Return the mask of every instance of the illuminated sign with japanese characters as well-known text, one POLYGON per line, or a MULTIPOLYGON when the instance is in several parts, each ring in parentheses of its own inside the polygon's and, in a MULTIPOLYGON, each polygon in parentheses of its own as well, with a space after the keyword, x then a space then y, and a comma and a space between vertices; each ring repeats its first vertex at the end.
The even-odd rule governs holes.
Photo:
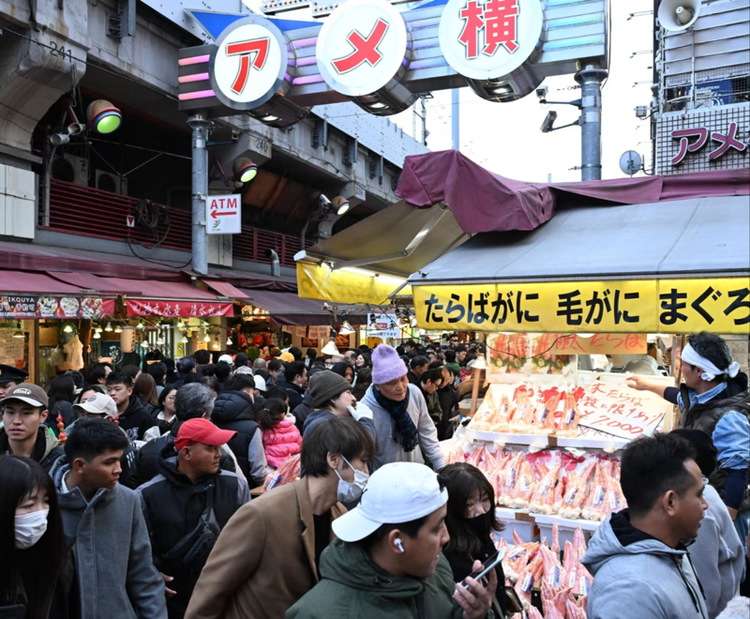
POLYGON ((698 127, 675 130, 671 131, 671 137, 679 140, 678 151, 670 161, 673 166, 680 164, 688 154, 701 150, 711 140, 710 151, 708 156, 709 160, 713 161, 723 156, 730 148, 742 152, 746 150, 748 144, 737 139, 738 126, 737 122, 731 122, 725 134, 717 131, 710 132, 707 127, 698 127))
POLYGON ((736 278, 616 281, 469 285, 465 286, 414 286, 413 291, 418 324, 425 329, 497 331, 598 332, 619 333, 638 332, 685 333, 706 330, 724 334, 748 334, 750 330, 750 277, 736 278))
POLYGON ((170 301, 127 299, 127 316, 190 317, 229 316, 234 316, 234 307, 232 303, 199 301, 170 301))
POLYGON ((217 47, 214 53, 211 81, 216 96, 226 105, 236 109, 245 108, 250 109, 261 105, 267 101, 286 84, 287 90, 290 84, 285 78, 288 60, 287 44, 284 36, 278 28, 269 21, 259 16, 250 16, 236 22, 227 28, 217 42, 217 47))
POLYGON ((511 73, 527 62, 537 49, 541 38, 544 20, 541 2, 537 0, 449 0, 442 15, 439 28, 439 37, 441 50, 449 65, 460 74, 473 79, 483 80, 500 78, 511 73))
POLYGON ((318 67, 327 84, 342 94, 354 97, 368 95, 384 87, 405 67, 408 41, 406 26, 400 12, 391 4, 383 0, 349 0, 333 12, 323 25, 317 40, 316 52, 318 67))

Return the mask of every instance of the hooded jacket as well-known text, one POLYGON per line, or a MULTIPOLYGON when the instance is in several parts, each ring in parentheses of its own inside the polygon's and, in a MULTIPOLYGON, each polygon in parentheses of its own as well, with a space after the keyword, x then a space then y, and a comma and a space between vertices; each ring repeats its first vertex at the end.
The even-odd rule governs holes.
POLYGON ((302 444, 302 438, 299 431, 293 422, 283 419, 270 430, 264 431, 262 434, 266 457, 269 465, 275 468, 279 468, 290 455, 295 455, 300 453, 302 444))
POLYGON ((453 599, 455 584, 449 564, 442 553, 434 574, 427 578, 401 577, 391 576, 371 562, 359 544, 348 544, 336 539, 322 554, 320 565, 321 581, 286 612, 285 619, 380 619, 386 617, 390 619, 460 619, 463 615, 463 610, 453 599))
POLYGON ((593 584, 588 596, 587 619, 708 619, 703 592, 685 548, 673 549, 657 539, 633 527, 630 522, 628 509, 607 516, 593 536, 582 562, 594 577, 593 584))
POLYGON ((81 619, 167 619, 163 580, 153 564, 148 534, 139 499, 136 493, 118 484, 113 489, 101 488, 88 503, 78 488, 67 490, 64 479, 70 467, 62 457, 57 460, 50 473, 57 490, 67 547, 73 550, 81 607, 81 619))
POLYGON ((258 424, 253 420, 255 412, 254 401, 245 393, 241 391, 228 391, 220 394, 215 401, 211 421, 219 428, 238 432, 227 444, 237 459, 239 465, 251 488, 263 485, 267 472, 266 456, 264 450, 262 433, 258 431, 258 424))
POLYGON ((117 417, 117 424, 127 433, 130 440, 142 440, 145 433, 148 429, 155 425, 154 419, 135 395, 131 395, 127 409, 117 417))
POLYGON ((717 491, 710 485, 706 485, 703 496, 708 505, 695 542, 689 548, 690 554, 696 573, 706 595, 706 606, 710 619, 714 619, 734 596, 740 584, 745 561, 742 544, 727 509, 717 491))
POLYGON ((205 510, 210 495, 217 526, 222 529, 237 510, 250 500, 249 488, 246 482, 235 474, 220 470, 196 484, 178 470, 178 458, 170 458, 160 462, 161 474, 137 489, 142 500, 143 510, 151 540, 154 563, 160 571, 175 578, 169 587, 176 591, 176 596, 167 599, 167 605, 171 616, 183 616, 200 573, 188 570, 181 561, 170 559, 168 554, 182 538, 194 530, 205 510))
POLYGON ((394 419, 378 402, 373 392, 375 386, 371 384, 362 402, 373 411, 373 421, 375 432, 376 451, 372 466, 373 472, 385 464, 393 462, 413 462, 424 463, 423 451, 435 470, 441 470, 446 464, 438 442, 436 426, 429 415, 425 401, 418 387, 410 384, 408 388, 410 392, 410 398, 407 410, 419 433, 419 446, 410 452, 406 452, 398 441, 393 438, 396 433, 394 419))
MULTIPOLYGON (((63 447, 59 445, 59 441, 46 426, 42 424, 38 430, 37 437, 32 455, 34 460, 40 464, 46 472, 49 472, 56 460, 64 455, 63 447)), ((0 428, 0 455, 6 455, 12 453, 5 428, 0 428)))

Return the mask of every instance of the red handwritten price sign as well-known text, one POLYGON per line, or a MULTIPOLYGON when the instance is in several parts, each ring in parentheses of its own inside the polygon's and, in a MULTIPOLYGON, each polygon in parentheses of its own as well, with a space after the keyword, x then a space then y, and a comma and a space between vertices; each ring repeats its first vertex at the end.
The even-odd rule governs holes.
POLYGON ((603 333, 597 333, 585 338, 580 334, 554 334, 551 339, 555 342, 551 352, 559 355, 582 354, 647 354, 647 338, 645 334, 603 333))
MULTIPOLYGON (((625 439, 633 439, 643 435, 650 436, 658 429, 665 419, 665 429, 670 429, 672 405, 660 397, 649 392, 633 390, 626 385, 627 375, 621 374, 616 375, 579 372, 579 384, 584 388, 584 395, 578 402, 578 408, 581 415, 580 425, 625 439)), ((665 386, 674 386, 673 378, 649 376, 649 380, 656 382, 664 382, 665 386)))

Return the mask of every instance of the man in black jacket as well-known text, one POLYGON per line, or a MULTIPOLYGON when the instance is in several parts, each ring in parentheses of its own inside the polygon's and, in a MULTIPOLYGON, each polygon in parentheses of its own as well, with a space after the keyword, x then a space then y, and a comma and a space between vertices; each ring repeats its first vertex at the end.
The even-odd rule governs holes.
POLYGON ((56 438, 44 423, 48 413, 48 396, 40 386, 27 383, 22 383, 13 387, 0 402, 0 419, 4 425, 0 432, 0 455, 11 454, 28 457, 36 461, 48 472, 56 460, 63 455, 63 451, 56 438))
POLYGON ((132 382, 126 375, 118 373, 110 373, 106 380, 107 393, 115 402, 118 411, 117 422, 121 429, 125 431, 130 440, 142 440, 145 432, 156 424, 154 419, 147 411, 138 398, 133 393, 132 382))
POLYGON ((255 420, 254 380, 251 374, 236 373, 215 401, 210 420, 220 428, 237 433, 227 444, 234 454, 241 469, 251 488, 262 486, 267 474, 267 464, 261 433, 255 420))
POLYGON ((289 406, 290 410, 294 410, 298 405, 302 404, 304 393, 308 383, 307 370, 303 362, 293 362, 288 365, 284 373, 286 381, 283 386, 289 395, 289 406))
MULTIPOLYGON (((121 483, 134 489, 154 478, 160 471, 160 460, 178 455, 173 445, 181 424, 191 419, 202 418, 208 418, 213 410, 214 398, 213 392, 206 386, 200 383, 190 383, 178 389, 175 399, 175 413, 176 419, 169 433, 147 442, 137 453, 126 479, 121 478, 121 483)), ((236 472, 234 461, 230 455, 226 455, 221 458, 220 465, 222 469, 232 472, 236 472)))
POLYGON ((174 444, 178 456, 160 461, 160 474, 138 489, 151 539, 154 563, 161 572, 174 594, 166 600, 170 619, 182 619, 196 583, 214 543, 209 541, 197 552, 203 532, 199 527, 200 520, 205 519, 214 542, 219 533, 237 510, 251 499, 247 483, 235 474, 223 471, 219 467, 220 447, 232 439, 234 432, 219 429, 205 418, 190 419, 181 425, 174 444))

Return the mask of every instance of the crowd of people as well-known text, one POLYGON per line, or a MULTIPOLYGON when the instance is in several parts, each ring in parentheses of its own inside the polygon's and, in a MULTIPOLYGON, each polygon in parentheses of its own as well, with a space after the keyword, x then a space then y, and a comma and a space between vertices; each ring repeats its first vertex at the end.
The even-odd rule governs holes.
MULTIPOLYGON (((478 349, 455 340, 443 345, 364 346, 333 357, 318 358, 315 350, 275 349, 252 361, 242 353, 213 361, 205 350, 183 359, 115 369, 103 363, 55 377, 46 389, 27 382, 23 371, 0 365, 0 550, 0 616, 22 619, 218 618, 301 619, 393 617, 407 619, 504 618, 514 605, 500 564, 478 581, 472 577, 495 550, 493 538, 503 527, 495 515, 495 491, 482 472, 467 463, 446 465, 439 442, 450 437, 478 349), (298 480, 264 491, 275 472, 291 458, 299 458, 302 475, 298 480)), ((699 333, 683 354, 686 384, 677 394, 635 378, 633 388, 655 390, 681 407, 681 430, 633 441, 622 457, 622 488, 629 507, 607 519, 593 537, 584 563, 596 577, 588 598, 588 618, 648 617, 713 619, 743 601, 734 598, 744 577, 747 529, 747 471, 750 460, 750 402, 745 375, 737 372, 720 337, 699 333)))

